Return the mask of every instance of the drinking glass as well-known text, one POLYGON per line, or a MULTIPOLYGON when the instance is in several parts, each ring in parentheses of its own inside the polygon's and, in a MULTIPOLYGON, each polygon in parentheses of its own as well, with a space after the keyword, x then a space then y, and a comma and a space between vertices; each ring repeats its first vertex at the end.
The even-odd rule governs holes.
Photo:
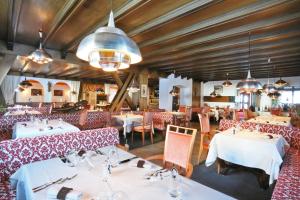
POLYGON ((174 168, 171 170, 171 174, 169 182, 168 192, 171 197, 176 198, 181 196, 181 181, 180 177, 176 168, 174 168))
POLYGON ((108 156, 109 164, 113 167, 117 167, 119 164, 119 159, 118 150, 114 144, 109 151, 108 156))
POLYGON ((69 161, 71 162, 70 165, 75 166, 77 166, 80 160, 80 156, 79 158, 77 151, 74 149, 72 150, 70 150, 67 154, 66 156, 69 161))

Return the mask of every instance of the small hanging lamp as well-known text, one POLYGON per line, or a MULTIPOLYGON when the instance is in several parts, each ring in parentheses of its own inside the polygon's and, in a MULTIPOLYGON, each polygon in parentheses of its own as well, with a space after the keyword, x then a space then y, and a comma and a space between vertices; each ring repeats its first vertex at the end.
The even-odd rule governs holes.
POLYGON ((274 83, 276 84, 274 84, 276 88, 281 88, 289 85, 288 84, 286 81, 285 81, 281 79, 281 76, 279 80, 274 83))
POLYGON ((213 92, 210 93, 210 97, 214 98, 218 96, 217 95, 214 89, 213 92))
POLYGON ((135 93, 139 91, 140 89, 138 83, 135 82, 135 80, 134 78, 129 88, 127 88, 128 91, 132 93, 135 93))
POLYGON ((232 85, 233 84, 229 81, 228 77, 229 73, 227 73, 226 76, 227 76, 227 80, 225 82, 224 81, 222 85, 225 87, 228 87, 232 85))
MULTIPOLYGON (((276 90, 274 85, 270 83, 269 72, 268 75, 268 79, 266 84, 264 84, 262 89, 264 93, 268 94, 269 93, 275 92, 276 90)), ((269 57, 268 61, 268 65, 271 61, 271 60, 269 57)))
POLYGON ((172 90, 168 93, 172 95, 170 96, 174 96, 172 97, 177 96, 179 95, 177 91, 175 86, 173 86, 172 90))
POLYGON ((252 93, 257 92, 257 90, 263 89, 261 83, 254 78, 251 77, 250 68, 251 64, 250 66, 250 33, 249 31, 248 42, 248 58, 249 66, 247 78, 243 80, 238 83, 236 88, 240 90, 241 93, 252 93))
POLYGON ((41 64, 46 64, 53 61, 52 57, 51 56, 42 46, 42 40, 43 34, 42 30, 39 30, 39 40, 40 40, 39 44, 39 48, 32 52, 27 58, 31 60, 36 63, 41 64))
POLYGON ((272 92, 268 93, 268 96, 272 99, 276 99, 280 96, 282 95, 277 91, 272 92))
POLYGON ((102 27, 98 29, 93 33, 85 37, 80 43, 77 50, 76 55, 79 58, 88 62, 92 66, 97 68, 101 68, 105 71, 109 72, 116 71, 119 69, 124 69, 129 68, 130 64, 134 64, 140 62, 142 59, 140 51, 136 43, 132 40, 120 29, 115 27, 113 12, 111 9, 108 24, 108 26, 102 27))
POLYGON ((26 78, 25 76, 25 80, 21 81, 19 84, 19 86, 23 88, 24 89, 25 87, 25 89, 33 86, 31 82, 30 84, 30 81, 26 80, 26 78))

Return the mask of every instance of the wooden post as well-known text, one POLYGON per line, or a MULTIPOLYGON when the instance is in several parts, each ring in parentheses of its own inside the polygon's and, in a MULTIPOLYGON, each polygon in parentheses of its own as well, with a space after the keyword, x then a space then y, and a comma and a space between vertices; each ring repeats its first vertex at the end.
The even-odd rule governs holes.
POLYGON ((140 93, 139 106, 140 110, 144 110, 148 108, 148 100, 149 96, 148 91, 148 79, 149 71, 147 69, 143 69, 139 74, 139 78, 138 76, 139 81, 140 93), (147 95, 146 97, 142 97, 142 85, 146 85, 147 87, 147 95))

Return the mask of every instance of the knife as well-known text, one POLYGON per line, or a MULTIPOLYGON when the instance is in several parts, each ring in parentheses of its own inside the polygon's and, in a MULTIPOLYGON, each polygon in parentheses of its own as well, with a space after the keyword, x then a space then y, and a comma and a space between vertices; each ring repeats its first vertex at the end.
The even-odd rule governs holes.
POLYGON ((134 157, 127 159, 124 160, 119 162, 119 164, 122 164, 130 161, 139 157, 135 156, 134 157))

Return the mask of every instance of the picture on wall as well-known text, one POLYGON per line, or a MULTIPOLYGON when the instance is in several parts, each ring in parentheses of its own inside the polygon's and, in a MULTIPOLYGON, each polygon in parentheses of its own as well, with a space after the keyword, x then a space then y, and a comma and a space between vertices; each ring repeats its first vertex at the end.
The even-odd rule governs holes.
POLYGON ((148 88, 146 84, 142 84, 141 87, 141 97, 147 97, 147 93, 148 91, 147 90, 148 88))
POLYGON ((221 85, 215 85, 214 88, 214 90, 216 94, 220 94, 220 96, 223 92, 223 86, 221 85))
POLYGON ((31 89, 31 96, 42 96, 42 89, 31 89))
POLYGON ((63 90, 54 90, 54 96, 63 96, 63 90))

